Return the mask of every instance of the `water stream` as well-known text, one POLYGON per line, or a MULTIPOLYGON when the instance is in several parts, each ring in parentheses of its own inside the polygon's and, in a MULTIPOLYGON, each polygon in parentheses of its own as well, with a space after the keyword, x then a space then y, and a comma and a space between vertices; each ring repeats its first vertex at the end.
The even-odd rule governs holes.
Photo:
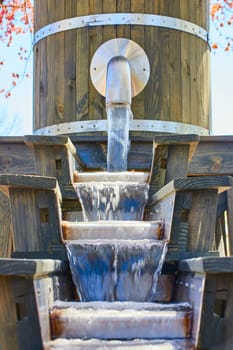
POLYGON ((166 251, 166 245, 163 241, 151 240, 113 240, 85 241, 71 241, 66 243, 73 279, 75 283, 80 301, 128 301, 151 302, 156 300, 156 288, 159 275, 160 275, 166 251))
POLYGON ((136 220, 140 221, 143 217, 144 207, 148 199, 148 192, 149 188, 148 184, 144 184, 132 183, 120 181, 114 182, 98 182, 80 183, 76 184, 76 189, 82 208, 84 220, 85 221, 114 220, 136 220))
POLYGON ((127 171, 127 167, 128 153, 130 144, 129 137, 129 124, 132 117, 132 113, 130 105, 120 104, 111 104, 106 107, 108 126, 108 140, 107 163, 107 172, 123 171, 127 171))
MULTIPOLYGON (((157 239, 128 239, 122 227, 122 232, 117 232, 117 240, 113 233, 109 239, 83 239, 67 241, 66 245, 72 274, 80 301, 127 301, 150 302, 156 300, 156 289, 159 275, 161 272, 166 253, 167 242, 157 239)), ((85 222, 93 223, 93 229, 98 222, 109 221, 119 222, 119 229, 121 229, 120 222, 125 221, 139 222, 143 220, 144 208, 148 199, 149 186, 144 174, 140 175, 127 171, 127 162, 129 147, 129 123, 132 116, 130 105, 111 105, 107 107, 108 123, 108 137, 107 172, 100 173, 96 176, 83 173, 80 177, 80 181, 75 183, 75 188, 81 204, 85 222), (143 177, 143 181, 138 181, 143 177)))

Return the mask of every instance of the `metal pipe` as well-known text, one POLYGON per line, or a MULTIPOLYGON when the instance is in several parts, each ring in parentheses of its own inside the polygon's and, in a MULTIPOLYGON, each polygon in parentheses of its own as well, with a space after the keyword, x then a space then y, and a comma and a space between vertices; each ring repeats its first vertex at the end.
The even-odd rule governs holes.
POLYGON ((131 78, 131 71, 130 66, 128 61, 125 57, 121 56, 117 56, 112 58, 109 62, 107 67, 106 90, 106 105, 111 104, 131 104, 132 99, 131 78))

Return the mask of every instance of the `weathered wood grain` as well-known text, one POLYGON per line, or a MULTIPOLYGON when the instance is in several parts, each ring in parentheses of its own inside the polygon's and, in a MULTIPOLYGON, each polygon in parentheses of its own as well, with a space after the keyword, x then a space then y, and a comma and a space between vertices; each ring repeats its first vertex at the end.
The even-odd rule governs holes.
POLYGON ((0 257, 10 257, 12 249, 12 239, 13 235, 11 221, 11 213, 10 206, 8 198, 4 193, 0 192, 0 222, 1 226, 0 235, 0 257))
POLYGON ((0 258, 0 276, 26 276, 41 277, 41 276, 56 272, 64 272, 65 268, 64 263, 60 260, 50 260, 46 259, 42 260, 19 259, 7 258, 0 258))
POLYGON ((56 191, 59 193, 59 189, 58 187, 56 178, 52 177, 49 177, 30 175, 6 174, 0 174, 0 186, 5 186, 11 188, 27 188, 47 190, 56 191))
POLYGON ((174 191, 187 190, 193 190, 193 191, 197 190, 214 189, 218 189, 219 193, 223 191, 228 190, 232 185, 232 178, 229 176, 213 176, 215 177, 208 176, 203 177, 197 177, 174 179, 153 195, 151 204, 165 197, 169 194, 174 191))
POLYGON ((201 257, 197 258, 184 260, 179 262, 179 270, 181 271, 194 272, 203 273, 216 274, 229 273, 233 271, 233 257, 201 257))
MULTIPOLYGON (((82 28, 76 32, 77 37, 76 40, 77 45, 76 50, 76 72, 77 74, 75 78, 76 80, 76 98, 75 102, 76 108, 76 113, 75 120, 87 120, 89 115, 88 96, 89 91, 88 88, 88 83, 89 67, 88 58, 89 44, 89 40, 88 29, 82 28), (84 56, 84 52, 86 53, 84 56)), ((77 2, 77 16, 89 15, 89 2, 85 0, 81 0, 77 2)), ((72 118, 72 116, 69 117, 72 118)))
POLYGON ((0 276, 0 330, 1 328, 0 335, 0 345, 1 349, 7 350, 11 350, 13 349, 18 350, 20 349, 19 345, 19 341, 17 331, 17 319, 14 296, 12 292, 11 283, 10 277, 0 276))

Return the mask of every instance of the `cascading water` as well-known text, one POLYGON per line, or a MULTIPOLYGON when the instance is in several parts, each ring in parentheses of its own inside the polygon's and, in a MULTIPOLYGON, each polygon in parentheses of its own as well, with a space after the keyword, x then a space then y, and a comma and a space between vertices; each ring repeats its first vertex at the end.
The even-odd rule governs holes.
POLYGON ((143 220, 143 210, 148 198, 148 194, 149 186, 146 184, 130 183, 128 182, 119 181, 115 182, 93 182, 76 184, 76 189, 82 208, 84 221, 116 220, 143 220))
POLYGON ((148 302, 156 300, 156 285, 162 268, 162 264, 166 250, 166 245, 163 241, 149 240, 113 240, 85 241, 70 241, 67 245, 68 254, 73 272, 73 278, 77 288, 77 292, 81 301, 133 301, 148 302))
MULTIPOLYGON (((103 173, 103 180, 98 176, 87 176, 92 182, 85 181, 85 173, 83 173, 81 182, 75 183, 75 187, 83 210, 84 221, 94 222, 93 230, 97 221, 113 220, 117 221, 126 220, 132 222, 132 232, 138 221, 143 220, 144 207, 147 201, 149 188, 147 183, 133 182, 130 178, 134 178, 135 173, 127 172, 127 161, 130 142, 129 137, 129 129, 130 121, 133 117, 131 109, 131 97, 137 94, 144 86, 145 81, 138 87, 138 71, 149 73, 148 65, 143 62, 136 66, 138 45, 133 42, 133 49, 128 47, 130 41, 126 39, 115 39, 113 50, 107 50, 107 55, 114 50, 116 55, 108 59, 105 74, 106 91, 106 107, 108 126, 107 172, 103 173)), ((66 245, 72 274, 77 288, 77 292, 81 301, 141 301, 145 302, 156 301, 156 287, 159 275, 161 271, 166 251, 166 241, 154 239, 140 240, 127 239, 122 226, 122 238, 119 233, 116 240, 114 236, 109 239, 101 239, 97 240, 94 234, 95 239, 66 241, 66 245)), ((98 88, 100 73, 95 62, 91 66, 96 75, 96 84, 98 88)))

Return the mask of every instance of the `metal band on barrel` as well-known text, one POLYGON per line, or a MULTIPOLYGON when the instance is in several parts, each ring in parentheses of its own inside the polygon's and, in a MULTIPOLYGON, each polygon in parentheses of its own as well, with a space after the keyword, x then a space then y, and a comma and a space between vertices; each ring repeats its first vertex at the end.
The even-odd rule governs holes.
MULTIPOLYGON (((167 121, 153 120, 131 120, 129 130, 131 131, 163 133, 189 134, 208 135, 209 131, 202 127, 184 123, 178 122, 167 121)), ((77 121, 52 125, 39 129, 34 132, 37 135, 54 135, 76 133, 104 132, 107 132, 107 120, 89 120, 87 121, 77 121)))
POLYGON ((82 16, 69 18, 52 23, 45 26, 40 29, 35 33, 34 38, 34 45, 38 43, 41 40, 51 35, 69 30, 87 27, 101 26, 114 25, 133 25, 152 26, 173 29, 185 32, 196 36, 207 42, 208 42, 208 32, 203 28, 191 22, 184 20, 172 17, 149 14, 133 13, 107 13, 105 14, 99 14, 82 16))

